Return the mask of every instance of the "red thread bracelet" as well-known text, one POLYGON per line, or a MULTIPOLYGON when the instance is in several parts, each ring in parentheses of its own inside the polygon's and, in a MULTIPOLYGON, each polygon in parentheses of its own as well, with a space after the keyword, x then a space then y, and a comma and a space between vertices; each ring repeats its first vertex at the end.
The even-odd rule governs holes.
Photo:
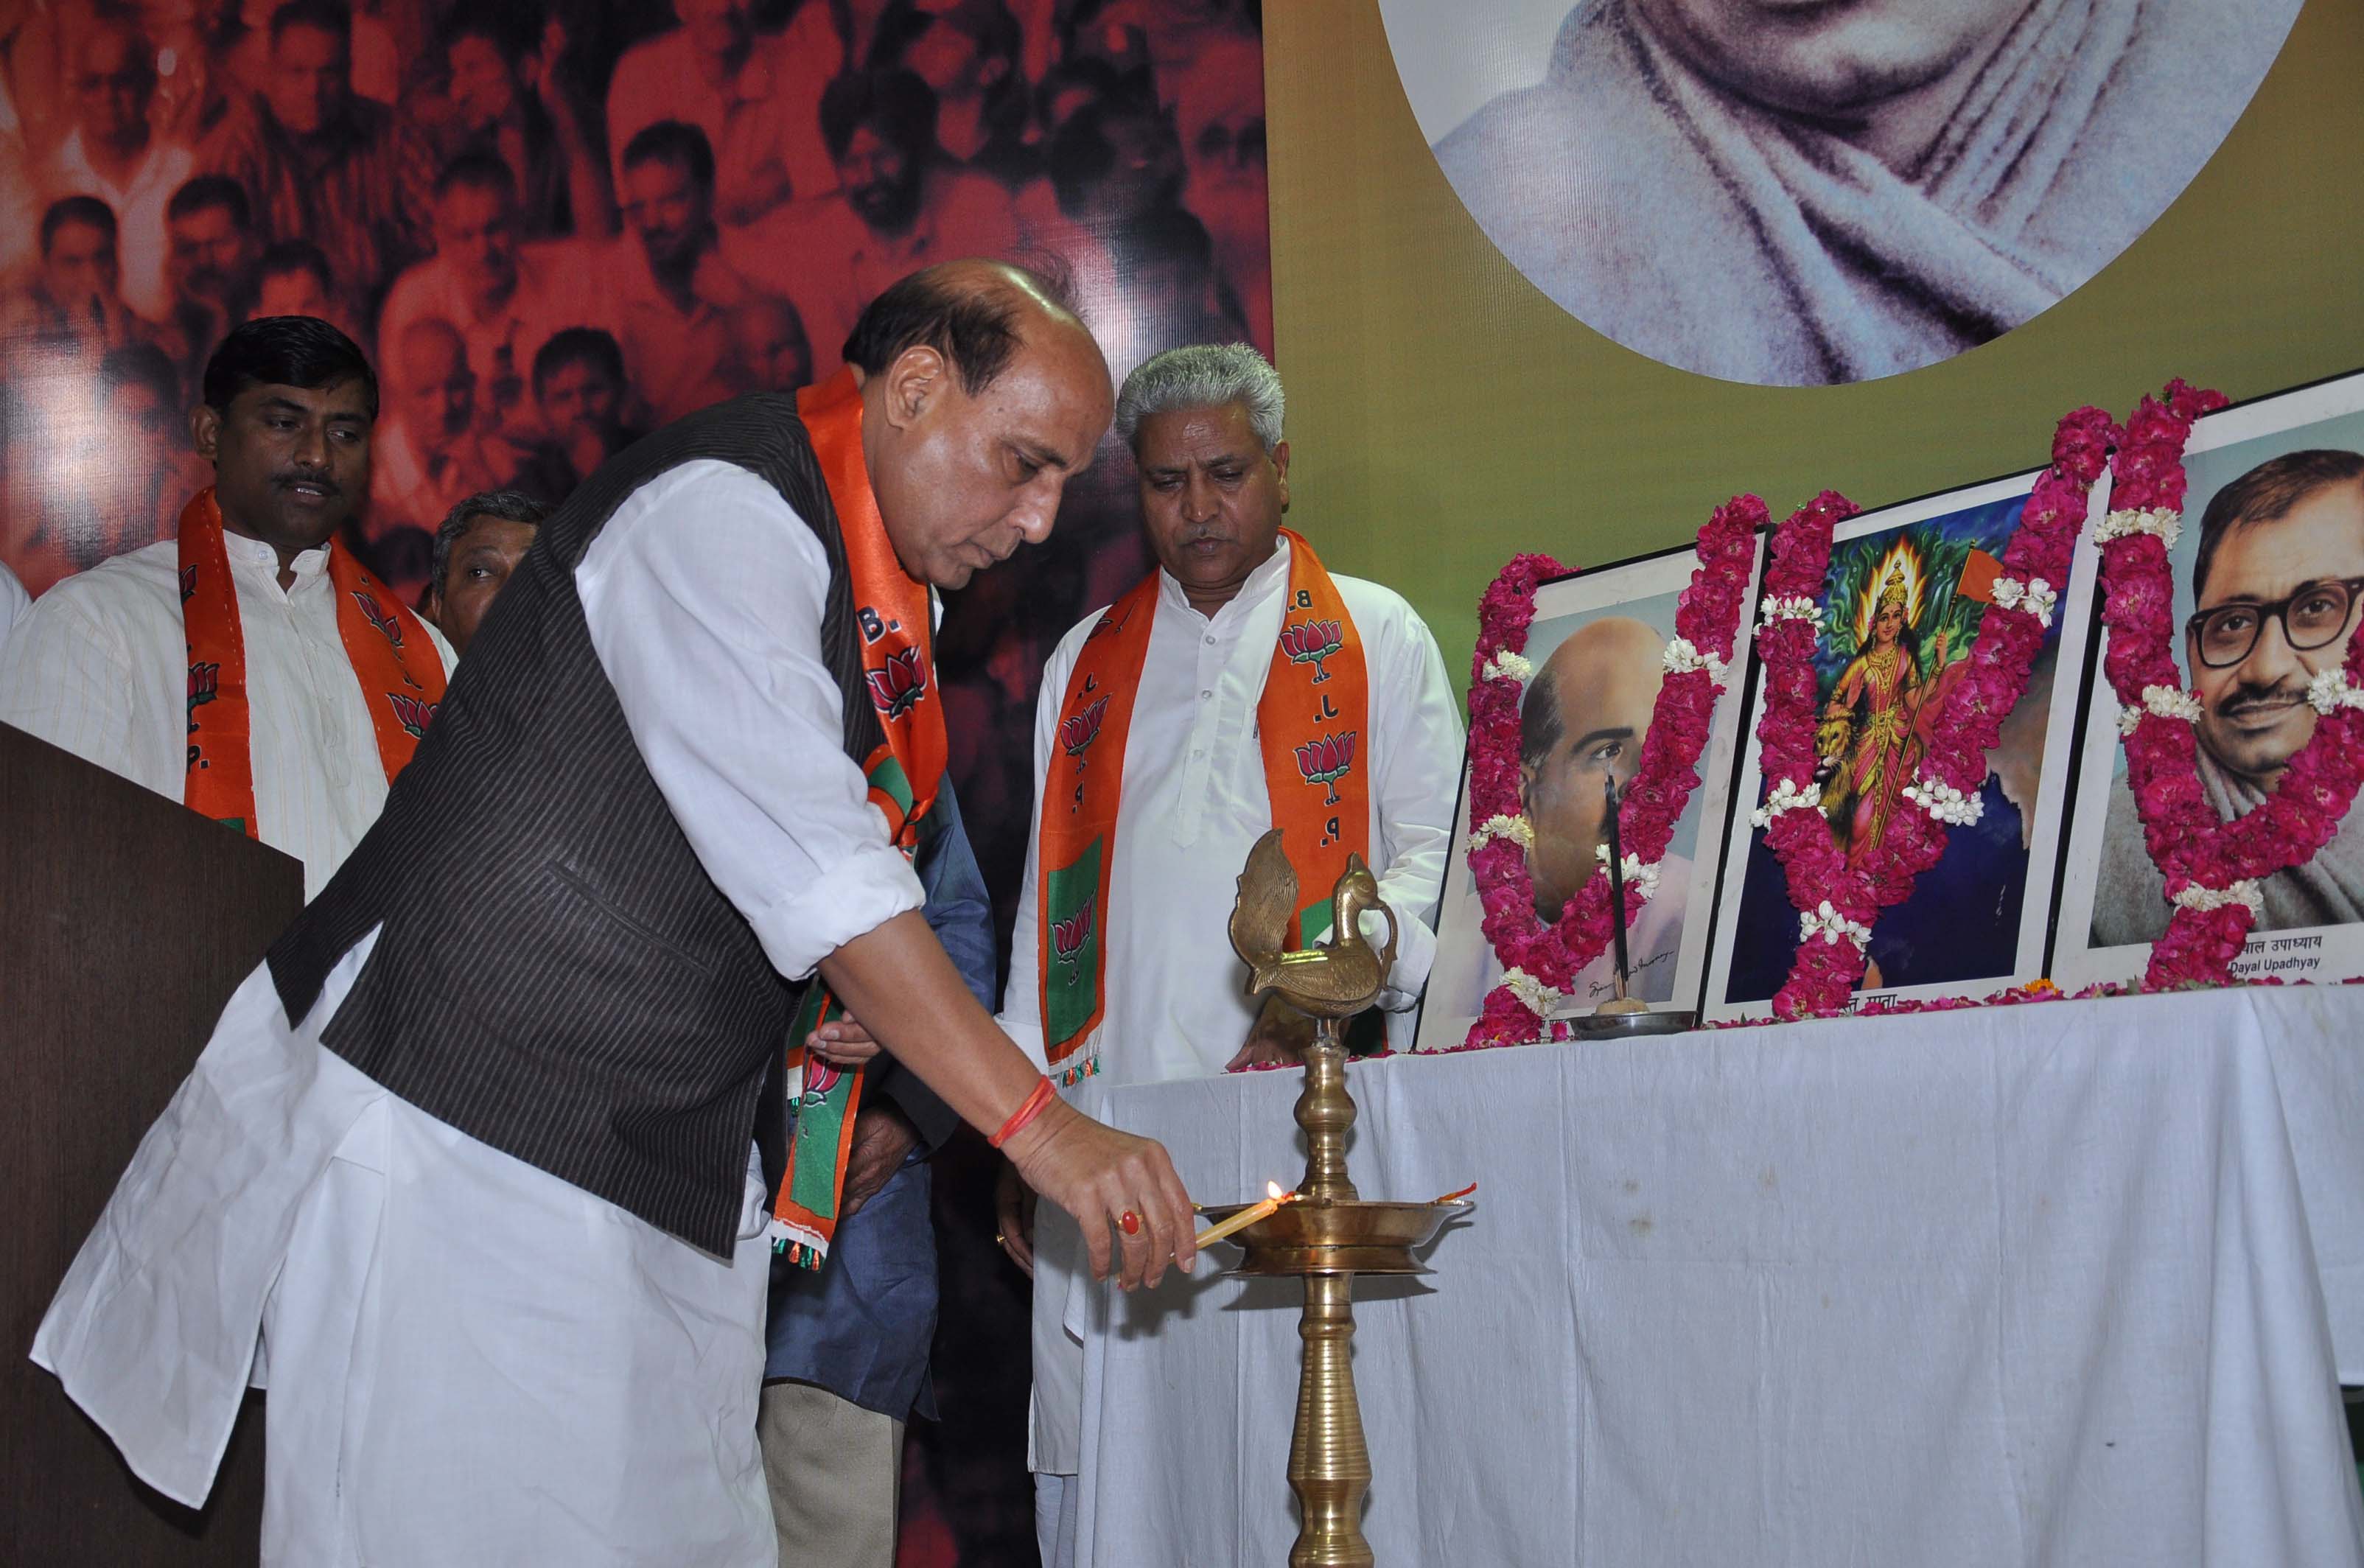
POLYGON ((989 1146, 998 1149, 1036 1118, 1056 1095, 1052 1081, 1046 1075, 1038 1079, 1036 1085, 1016 1111, 988 1140, 989 1146))

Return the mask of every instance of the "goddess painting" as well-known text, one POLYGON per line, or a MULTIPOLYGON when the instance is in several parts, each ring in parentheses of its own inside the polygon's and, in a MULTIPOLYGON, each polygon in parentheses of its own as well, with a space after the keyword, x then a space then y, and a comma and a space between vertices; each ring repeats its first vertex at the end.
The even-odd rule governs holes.
POLYGON ((1862 650, 1845 667, 1823 710, 1817 748, 1825 763, 1822 806, 1851 867, 1865 863, 1879 845, 1927 747, 1928 729, 1954 681, 1947 629, 1936 634, 1933 673, 1924 673, 1915 628, 1921 619, 1918 572, 1908 581, 1905 562, 1891 563, 1879 587, 1862 650))

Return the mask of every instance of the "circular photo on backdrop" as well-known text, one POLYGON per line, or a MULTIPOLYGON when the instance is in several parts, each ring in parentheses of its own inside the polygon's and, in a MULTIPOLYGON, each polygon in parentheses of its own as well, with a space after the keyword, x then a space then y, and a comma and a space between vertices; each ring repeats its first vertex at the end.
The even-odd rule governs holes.
POLYGON ((1461 201, 1508 260, 1563 309, 1626 347, 1683 370, 1758 384, 1822 384, 1874 379, 1939 361, 2016 328, 2080 286, 2138 237, 2187 185, 2236 121, 2283 43, 2301 0, 1380 0, 1395 62, 1421 128, 1461 201))

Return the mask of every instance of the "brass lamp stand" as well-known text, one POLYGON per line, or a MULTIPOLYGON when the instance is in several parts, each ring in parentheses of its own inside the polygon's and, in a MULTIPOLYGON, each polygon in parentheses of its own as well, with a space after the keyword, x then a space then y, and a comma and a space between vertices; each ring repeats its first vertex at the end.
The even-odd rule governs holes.
MULTIPOLYGON (((1299 1502, 1300 1530, 1288 1558, 1291 1568, 1366 1568, 1375 1559, 1359 1526, 1372 1473, 1352 1373, 1353 1281, 1357 1273, 1411 1275, 1427 1272, 1411 1256, 1450 1216, 1472 1207, 1465 1201, 1396 1203, 1361 1200, 1346 1172, 1345 1143, 1358 1111, 1346 1085, 1344 1021, 1371 1006, 1394 955, 1394 922, 1360 856, 1353 857, 1334 891, 1332 940, 1319 947, 1279 951, 1297 886, 1275 829, 1252 851, 1232 923, 1232 943, 1251 966, 1250 994, 1275 992, 1318 1020, 1294 1114, 1310 1150, 1298 1197, 1237 1234, 1247 1255, 1231 1273, 1249 1276, 1298 1275, 1306 1281, 1299 1329, 1304 1350, 1288 1478, 1299 1502), (1356 917, 1366 908, 1387 915, 1390 934, 1383 949, 1372 950, 1361 936, 1356 917)), ((1233 1205, 1202 1210, 1220 1220, 1247 1206, 1233 1205)))

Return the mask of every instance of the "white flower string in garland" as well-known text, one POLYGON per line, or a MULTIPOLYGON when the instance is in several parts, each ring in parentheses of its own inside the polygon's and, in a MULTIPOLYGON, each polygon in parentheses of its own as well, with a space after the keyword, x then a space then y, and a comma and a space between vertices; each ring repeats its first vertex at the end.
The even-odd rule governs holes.
POLYGON ((1997 579, 1990 591, 1992 602, 2006 609, 2024 608, 2037 617, 2042 628, 2048 629, 2053 622, 2053 615, 2057 604, 2057 594, 2043 577, 2035 576, 2024 584, 2008 577, 1997 579))
MULTIPOLYGON (((1656 896, 1660 883, 1661 862, 1644 862, 1636 854, 1627 853, 1622 856, 1620 865, 1620 873, 1626 885, 1645 903, 1656 896)), ((1610 851, 1606 844, 1596 845, 1595 858, 1597 862, 1604 866, 1608 863, 1610 851)))
POLYGON ((1751 812, 1752 824, 1760 829, 1769 828, 1773 820, 1788 811, 1820 806, 1822 792, 1820 788, 1784 777, 1775 783, 1763 806, 1751 812))
POLYGON ((1720 688, 1724 685, 1729 664, 1711 652, 1701 652, 1689 639, 1677 637, 1669 642, 1662 654, 1662 668, 1668 674, 1682 674, 1705 670, 1712 683, 1720 688))
POLYGON ((1533 664, 1518 652, 1503 649, 1496 652, 1484 665, 1479 673, 1481 680, 1490 681, 1506 679, 1517 683, 1522 689, 1533 675, 1533 664))
POLYGON ((2180 513, 2179 509, 2164 507, 2135 507, 2111 511, 2094 528, 2096 544, 2106 544, 2118 539, 2145 535, 2157 537, 2166 548, 2172 549, 2180 537, 2180 513))
POLYGON ((1926 812, 1936 821, 1951 826, 1969 826, 1981 819, 1983 813, 1983 795, 1975 793, 1968 794, 1942 781, 1921 776, 1903 787, 1901 794, 1926 812))
POLYGON ((1500 988, 1515 998, 1518 1004, 1539 1019, 1546 1018, 1562 994, 1520 968, 1513 967, 1505 971, 1500 988))
POLYGON ((1801 911, 1801 942, 1811 942, 1819 936, 1826 944, 1834 945, 1845 940, 1859 950, 1868 944, 1871 933, 1868 927, 1852 919, 1836 910, 1830 900, 1823 900, 1816 910, 1801 911))
POLYGON ((2155 717, 2195 726, 2202 716, 2202 706, 2196 696, 2175 686, 2151 684, 2142 690, 2142 706, 2122 709, 2117 721, 2121 736, 2132 736, 2146 717, 2155 717))
POLYGON ((1473 831, 1470 847, 1473 851, 1499 839, 1506 840, 1524 850, 1532 848, 1534 839, 1533 825, 1523 815, 1497 814, 1473 831))
MULTIPOLYGON (((1761 601, 1762 618, 1765 622, 1771 623, 1788 620, 1809 621, 1818 637, 1824 628, 1824 614, 1819 604, 1812 597, 1798 595, 1780 596, 1767 595, 1761 601)), ((1765 628, 1759 627, 1760 637, 1765 628)))
POLYGON ((2192 883, 2176 894, 2172 902, 2180 907, 2205 913, 2237 906, 2246 908, 2253 918, 2263 910, 2262 884, 2258 879, 2240 879, 2221 889, 2192 883))
POLYGON ((2309 683, 2308 700, 2311 706, 2320 715, 2327 716, 2343 707, 2364 709, 2364 689, 2351 684, 2344 669, 2333 668, 2319 673, 2309 683))

